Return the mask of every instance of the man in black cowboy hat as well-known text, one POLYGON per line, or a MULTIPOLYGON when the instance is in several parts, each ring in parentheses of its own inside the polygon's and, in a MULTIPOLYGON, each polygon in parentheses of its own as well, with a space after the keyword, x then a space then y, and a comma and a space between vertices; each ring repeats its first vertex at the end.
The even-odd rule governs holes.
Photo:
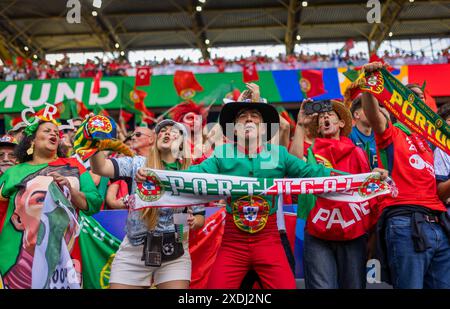
MULTIPOLYGON (((277 198, 266 196, 233 196, 227 200, 225 230, 221 247, 219 251, 208 282, 208 288, 219 289, 238 289, 244 277, 250 269, 255 270, 259 277, 264 288, 291 289, 296 287, 295 280, 280 240, 276 220, 277 198)), ((217 147, 212 156, 198 165, 189 167, 188 171, 194 172, 266 178, 301 177, 325 177, 330 175, 332 170, 320 165, 309 165, 287 152, 287 148, 267 143, 278 132, 279 117, 275 108, 268 103, 256 103, 232 102, 225 105, 220 114, 219 122, 227 137, 230 142, 217 147)))

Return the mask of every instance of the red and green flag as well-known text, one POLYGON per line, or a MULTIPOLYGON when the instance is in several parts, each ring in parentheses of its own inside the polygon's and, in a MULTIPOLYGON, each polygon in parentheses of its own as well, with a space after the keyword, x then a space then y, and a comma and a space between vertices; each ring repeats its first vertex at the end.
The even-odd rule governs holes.
POLYGON ((81 254, 82 269, 83 281, 82 279, 83 288, 88 289, 105 289, 109 288, 109 281, 111 269, 111 264, 120 245, 120 240, 115 237, 111 234, 97 221, 93 217, 89 217, 80 212, 80 220, 81 231, 79 237, 79 243, 81 254))
POLYGON ((323 76, 323 70, 299 70, 299 81, 300 89, 305 99, 306 98, 311 98, 325 94, 326 92, 324 85, 323 76))
POLYGON ((203 87, 199 84, 195 77, 194 73, 190 71, 185 71, 177 70, 174 75, 174 86, 176 90, 178 95, 184 100, 192 99, 195 95, 197 91, 203 91, 203 87))

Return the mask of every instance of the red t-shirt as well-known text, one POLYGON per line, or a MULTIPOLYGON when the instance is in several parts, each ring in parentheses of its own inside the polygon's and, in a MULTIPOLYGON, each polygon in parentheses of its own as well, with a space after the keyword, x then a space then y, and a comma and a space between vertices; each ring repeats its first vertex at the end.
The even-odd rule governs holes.
POLYGON ((426 207, 433 210, 446 211, 445 207, 438 197, 435 175, 433 153, 424 139, 420 136, 416 134, 409 135, 397 127, 389 123, 388 127, 382 135, 375 134, 375 138, 378 152, 378 161, 381 167, 388 170, 391 177, 395 183, 398 189, 398 196, 394 197, 387 195, 381 201, 381 208, 397 205, 417 205, 426 207))

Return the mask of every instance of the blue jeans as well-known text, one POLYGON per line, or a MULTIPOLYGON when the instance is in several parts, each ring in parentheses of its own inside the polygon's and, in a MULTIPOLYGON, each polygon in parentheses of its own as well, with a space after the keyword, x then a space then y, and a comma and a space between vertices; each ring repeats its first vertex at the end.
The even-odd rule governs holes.
POLYGON ((450 288, 450 244, 448 238, 439 224, 424 222, 422 230, 431 247, 422 252, 415 252, 413 241, 411 234, 411 218, 408 216, 395 216, 387 220, 385 234, 388 263, 394 288, 398 288, 405 289, 410 288, 414 289, 431 288, 450 288))
POLYGON ((335 289, 339 288, 346 289, 364 289, 366 285, 367 244, 368 240, 367 235, 348 241, 330 241, 324 240, 311 236, 305 230, 304 239, 304 263, 305 285, 306 289, 335 289))

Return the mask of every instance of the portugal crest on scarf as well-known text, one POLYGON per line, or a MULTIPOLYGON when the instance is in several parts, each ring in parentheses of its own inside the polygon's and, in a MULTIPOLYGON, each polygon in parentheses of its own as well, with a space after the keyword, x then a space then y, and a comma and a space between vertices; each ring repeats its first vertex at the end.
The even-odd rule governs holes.
POLYGON ((380 192, 388 191, 389 190, 389 186, 386 182, 382 182, 379 176, 375 175, 372 175, 366 178, 366 179, 360 187, 358 191, 361 196, 365 197, 369 197, 374 195, 380 192))
POLYGON ((162 185, 160 180, 154 172, 150 172, 145 181, 137 184, 137 189, 136 191, 140 199, 145 202, 151 202, 159 200, 164 193, 164 189, 162 185))

